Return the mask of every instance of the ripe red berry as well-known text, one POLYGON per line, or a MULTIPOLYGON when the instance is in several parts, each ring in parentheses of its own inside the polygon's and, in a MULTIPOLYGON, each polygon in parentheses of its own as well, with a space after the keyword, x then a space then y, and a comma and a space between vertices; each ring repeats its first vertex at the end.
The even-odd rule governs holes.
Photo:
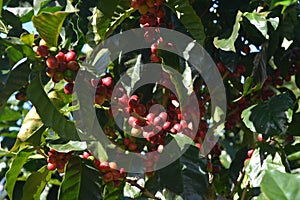
POLYGON ((46 61, 46 66, 47 64, 48 68, 55 69, 59 67, 57 60, 54 56, 50 56, 46 61))
POLYGON ((262 134, 258 134, 258 137, 257 138, 259 142, 262 142, 263 141, 263 137, 262 134))
POLYGON ((69 51, 69 52, 65 54, 65 58, 66 62, 75 61, 76 60, 76 56, 77 56, 75 52, 73 51, 69 51))
POLYGON ((65 54, 62 52, 58 52, 60 53, 56 53, 58 54, 54 57, 56 58, 58 62, 65 62, 66 61, 65 58, 65 54))
POLYGON ((131 144, 131 139, 129 138, 124 138, 123 143, 125 146, 129 146, 130 142, 131 144))
POLYGON ((103 175, 103 179, 104 183, 107 183, 113 181, 113 174, 110 172, 107 173, 103 175))
POLYGON ((254 149, 250 149, 249 151, 248 149, 247 156, 250 158, 251 157, 254 151, 254 149))
POLYGON ((113 86, 113 81, 112 77, 108 76, 109 77, 102 78, 102 82, 103 86, 107 87, 108 88, 112 88, 113 86))
POLYGON ((67 68, 73 71, 77 71, 79 69, 79 65, 78 65, 77 61, 69 61, 67 64, 67 68))
POLYGON ((131 151, 135 151, 137 148, 137 144, 135 143, 131 143, 128 145, 128 149, 131 151))
POLYGON ((56 69, 47 68, 46 70, 46 74, 48 77, 52 77, 56 72, 56 69))
POLYGON ((139 101, 139 97, 137 95, 133 95, 129 98, 128 105, 129 107, 134 108, 138 105, 139 101))
POLYGON ((47 169, 52 171, 53 170, 57 169, 56 168, 56 164, 54 163, 48 163, 47 165, 47 169))
POLYGON ((37 55, 42 56, 40 57, 44 57, 48 56, 49 52, 49 50, 47 46, 45 45, 40 45, 39 47, 38 45, 37 51, 37 55))
POLYGON ((65 94, 67 94, 68 95, 73 93, 74 83, 68 83, 64 86, 64 90, 65 94))
POLYGON ((160 63, 162 61, 160 57, 155 54, 151 54, 150 58, 152 62, 156 63, 160 63))
POLYGON ((144 105, 142 104, 138 104, 134 109, 133 107, 133 111, 138 114, 138 115, 143 116, 146 114, 146 109, 144 105))
POLYGON ((242 49, 242 52, 246 54, 249 54, 250 52, 250 47, 248 45, 244 45, 242 49))

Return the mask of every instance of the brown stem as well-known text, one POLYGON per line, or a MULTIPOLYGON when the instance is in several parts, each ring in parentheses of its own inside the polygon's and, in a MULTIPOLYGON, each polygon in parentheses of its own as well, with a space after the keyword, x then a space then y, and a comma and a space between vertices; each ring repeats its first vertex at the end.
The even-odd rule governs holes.
POLYGON ((127 178, 124 180, 132 186, 134 186, 141 190, 142 193, 146 196, 153 199, 157 200, 161 200, 161 199, 157 197, 148 190, 142 186, 137 183, 137 180, 132 180, 127 178))
POLYGON ((237 180, 237 182, 234 186, 234 187, 230 193, 227 198, 230 199, 232 199, 235 191, 236 191, 236 190, 240 185, 243 180, 245 173, 245 169, 243 168, 240 175, 239 176, 237 180))

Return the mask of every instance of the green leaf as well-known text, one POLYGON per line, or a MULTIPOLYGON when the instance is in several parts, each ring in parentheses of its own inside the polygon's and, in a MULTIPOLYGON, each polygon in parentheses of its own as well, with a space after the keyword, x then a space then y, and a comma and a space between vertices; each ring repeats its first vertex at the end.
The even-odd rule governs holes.
POLYGON ((28 34, 24 33, 20 36, 20 40, 25 44, 31 47, 32 47, 32 46, 34 42, 34 34, 28 34))
POLYGON ((9 169, 5 174, 6 180, 5 188, 10 199, 13 199, 13 193, 14 187, 20 172, 23 166, 27 161, 28 157, 32 154, 30 152, 20 151, 12 161, 12 162, 9 169))
POLYGON ((25 58, 16 63, 12 69, 9 73, 8 77, 4 85, 0 84, 0 109, 5 106, 7 100, 11 95, 11 94, 17 90, 21 89, 22 87, 28 83, 28 78, 30 73, 29 62, 27 62, 27 58, 25 58))
MULTIPOLYGON (((169 191, 176 196, 180 196, 183 199, 200 199, 198 200, 204 199, 207 194, 208 180, 207 174, 204 171, 206 165, 203 160, 199 158, 199 149, 191 145, 187 150, 179 159, 163 169, 159 170, 159 175, 161 182, 162 186, 168 191, 169 191), (176 176, 173 175, 176 174, 176 176)), ((169 199, 174 199, 172 198, 166 198, 169 199)))
POLYGON ((46 41, 47 45, 56 47, 57 45, 58 39, 60 32, 61 28, 66 17, 72 12, 59 11, 54 13, 48 12, 42 12, 37 15, 38 16, 33 16, 32 21, 34 26, 39 33, 41 37, 42 38, 46 41))
POLYGON ((300 189, 299 191, 300 183, 300 179, 294 175, 289 174, 280 172, 275 170, 267 170, 264 177, 263 178, 261 184, 261 191, 263 195, 266 199, 270 199, 291 200, 300 199, 300 189))
POLYGON ((48 170, 46 166, 44 166, 36 172, 33 172, 28 178, 23 188, 23 195, 22 199, 25 200, 30 200, 34 199, 35 200, 39 200, 40 198, 40 196, 45 187, 47 182, 51 179, 52 172, 48 170))
POLYGON ((240 27, 240 22, 242 18, 243 13, 239 11, 238 12, 236 16, 235 23, 236 24, 234 24, 232 33, 230 37, 226 39, 219 39, 219 37, 214 38, 214 40, 213 42, 216 47, 221 49, 225 51, 231 51, 236 52, 235 46, 234 44, 238 36, 238 34, 240 27))
POLYGON ((251 185, 254 187, 259 187, 266 170, 270 169, 274 169, 282 171, 285 171, 285 168, 282 163, 280 155, 276 153, 273 159, 272 155, 268 155, 263 161, 260 154, 260 149, 255 149, 251 157, 250 162, 246 165, 245 170, 251 181, 251 185))
POLYGON ((300 160, 300 151, 293 153, 289 155, 287 156, 289 157, 287 157, 289 161, 300 160))
POLYGON ((41 118, 41 119, 45 125, 45 126, 50 127, 56 132, 58 133, 60 137, 71 140, 78 140, 79 138, 74 123, 69 120, 66 119, 57 109, 53 104, 45 92, 41 84, 39 77, 35 77, 33 81, 28 85, 27 91, 27 95, 30 100, 35 107, 37 112, 41 118))
POLYGON ((268 136, 278 135, 285 132, 287 128, 286 124, 292 120, 293 99, 286 93, 284 93, 279 95, 275 96, 268 100, 252 106, 244 110, 242 114, 243 121, 248 128, 253 132, 262 133, 268 136))
POLYGON ((74 141, 70 141, 64 144, 48 144, 48 145, 50 148, 55 150, 59 152, 66 153, 70 152, 71 151, 82 151, 86 149, 87 147, 86 143, 84 142, 74 141))
POLYGON ((295 136, 300 136, 300 113, 295 113, 293 116, 292 122, 290 123, 288 128, 287 130, 287 134, 295 136))
POLYGON ((1 18, 0 21, 0 33, 8 34, 6 33, 8 33, 8 29, 6 25, 5 24, 1 18))
POLYGON ((135 11, 133 8, 130 8, 130 2, 126 0, 118 0, 114 1, 104 0, 105 1, 100 1, 100 3, 98 7, 100 9, 94 8, 93 9, 93 14, 90 18, 89 29, 87 36, 90 45, 94 46, 96 44, 101 40, 103 40, 113 33, 114 30, 127 18, 135 11))
POLYGON ((203 25, 200 18, 199 17, 196 13, 192 6, 190 5, 190 1, 186 0, 167 0, 165 4, 167 6, 173 10, 173 12, 177 14, 177 16, 188 31, 196 40, 199 44, 203 45, 205 40, 206 35, 205 34, 203 25))
POLYGON ((7 48, 6 51, 7 52, 9 57, 12 61, 16 63, 17 62, 23 58, 23 56, 22 52, 19 51, 19 50, 12 46, 11 46, 7 48))
POLYGON ((66 171, 60 188, 59 195, 59 200, 68 200, 87 199, 91 199, 95 200, 102 199, 101 193, 102 193, 101 183, 102 181, 100 174, 98 170, 87 163, 87 161, 83 160, 78 157, 71 158, 66 167, 66 171))
POLYGON ((251 13, 244 13, 244 15, 250 22, 252 24, 261 32, 264 37, 268 36, 267 35, 268 30, 267 25, 266 15, 265 13, 267 12, 261 13, 253 12, 251 13))
MULTIPOLYGON (((40 145, 41 137, 46 128, 42 120, 38 114, 35 107, 32 107, 25 117, 25 119, 23 120, 21 128, 17 136, 17 137, 19 141, 28 143, 34 146, 36 146, 40 145)), ((57 109, 59 109, 66 105, 66 104, 70 102, 70 98, 68 94, 67 96, 63 91, 51 91, 48 95, 48 96, 50 100, 57 109)))
POLYGON ((40 140, 43 132, 44 132, 46 128, 43 123, 36 111, 35 107, 32 107, 25 117, 22 123, 22 125, 17 136, 17 139, 22 142, 26 142, 34 146, 38 146, 40 144, 40 140))
POLYGON ((9 107, 7 105, 1 113, 0 116, 0 122, 7 121, 15 121, 21 118, 22 116, 20 112, 12 109, 9 107))
POLYGON ((282 12, 287 8, 285 7, 289 7, 288 6, 297 2, 297 0, 272 0, 270 4, 270 10, 274 9, 276 7, 281 5, 282 6, 283 6, 282 12))
POLYGON ((252 86, 254 78, 252 77, 247 77, 243 86, 243 96, 247 96, 247 95, 251 94, 252 90, 252 86))
POLYGON ((120 183, 121 184, 117 187, 114 186, 114 182, 110 182, 106 184, 105 185, 103 189, 103 199, 123 199, 124 197, 123 192, 124 186, 125 188, 125 184, 124 182, 120 183))

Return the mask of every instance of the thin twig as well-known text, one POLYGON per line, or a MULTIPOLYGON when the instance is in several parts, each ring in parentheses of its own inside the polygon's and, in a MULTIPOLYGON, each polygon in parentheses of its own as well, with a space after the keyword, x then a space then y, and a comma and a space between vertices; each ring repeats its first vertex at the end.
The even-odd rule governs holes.
POLYGON ((156 200, 161 200, 161 199, 157 197, 148 190, 142 186, 137 183, 137 180, 132 180, 127 178, 124 180, 132 186, 134 186, 141 190, 142 193, 148 197, 156 200))

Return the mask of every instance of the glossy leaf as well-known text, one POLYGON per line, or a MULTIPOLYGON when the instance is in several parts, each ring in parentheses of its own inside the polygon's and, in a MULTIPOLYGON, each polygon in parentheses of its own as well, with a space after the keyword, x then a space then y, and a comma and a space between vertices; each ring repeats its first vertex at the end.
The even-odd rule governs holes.
POLYGON ((228 38, 221 39, 218 37, 214 38, 214 40, 213 42, 216 47, 221 49, 225 51, 231 51, 236 52, 235 46, 234 44, 238 36, 238 34, 240 27, 240 21, 242 18, 242 12, 239 11, 236 16, 235 23, 233 27, 233 30, 230 37, 228 38))
POLYGON ((264 197, 269 200, 270 199, 291 200, 300 199, 300 189, 299 191, 300 184, 300 180, 297 176, 285 173, 275 170, 267 170, 262 180, 261 185, 261 191, 264 197))
POLYGON ((28 85, 27 92, 28 97, 32 103, 35 107, 37 112, 41 118, 41 119, 45 125, 45 126, 50 127, 56 132, 58 133, 60 137, 71 140, 78 140, 79 138, 74 123, 69 120, 66 119, 57 109, 53 104, 45 92, 38 77, 35 77, 33 81, 28 85))
POLYGON ((251 157, 250 162, 246 165, 245 170, 250 180, 253 187, 259 187, 263 177, 266 170, 270 169, 274 169, 279 170, 284 172, 286 170, 285 169, 281 161, 281 157, 277 152, 273 158, 272 159, 272 155, 268 155, 264 160, 261 159, 263 159, 260 154, 260 150, 256 148, 251 157))
POLYGON ((198 16, 188 0, 167 0, 166 2, 166 6, 170 7, 177 16, 188 31, 194 38, 199 44, 203 45, 206 37, 202 23, 201 19, 198 16))
POLYGON ((242 113, 242 117, 245 124, 251 131, 264 134, 270 136, 279 134, 285 132, 287 128, 286 124, 291 121, 292 117, 293 101, 291 97, 286 93, 285 93, 275 96, 268 100, 252 106, 246 109, 242 113))
MULTIPOLYGON (((37 112, 35 107, 32 107, 25 117, 25 119, 23 120, 21 128, 17 136, 17 137, 19 141, 28 143, 32 145, 36 146, 40 144, 41 137, 46 128, 42 120, 37 112)), ((62 91, 53 91, 48 94, 48 96, 50 100, 57 109, 59 109, 66 105, 66 104, 70 102, 70 97, 67 95, 62 91)))
POLYGON ((33 16, 32 21, 36 29, 39 33, 41 37, 42 38, 46 41, 47 45, 56 47, 57 45, 59 34, 63 23, 65 19, 70 13, 70 12, 59 11, 54 13, 48 12, 42 12, 36 16, 33 16))
POLYGON ((276 7, 281 5, 282 7, 283 5, 283 10, 285 10, 287 6, 288 6, 297 2, 297 0, 272 0, 270 4, 270 9, 272 9, 276 7))
POLYGON ((13 159, 9 169, 5 175, 6 179, 6 181, 5 188, 10 199, 13 199, 13 191, 18 177, 21 170, 23 166, 27 161, 28 157, 32 154, 30 152, 20 151, 13 159))
POLYGON ((1 113, 0 118, 0 122, 7 121, 15 121, 21 118, 22 117, 21 112, 11 109, 7 105, 1 113))
POLYGON ((0 108, 4 107, 8 98, 9 98, 11 94, 17 90, 21 89, 22 87, 28 83, 28 77, 30 73, 29 64, 26 58, 25 58, 16 63, 12 69, 9 73, 8 77, 5 84, 3 85, 0 84, 0 94, 1 92, 0 99, 0 108))
POLYGON ((70 141, 64 144, 50 144, 48 145, 50 148, 55 150, 59 152, 66 153, 70 152, 71 151, 82 151, 86 149, 87 147, 86 143, 84 142, 74 141, 70 141))
POLYGON ((203 169, 205 165, 203 161, 199 157, 199 151, 196 147, 190 146, 187 150, 179 159, 168 166, 164 168, 159 171, 159 176, 163 187, 166 188, 166 193, 168 190, 174 195, 182 198, 183 199, 204 199, 207 194, 208 180, 207 174, 205 173, 203 169), (176 176, 173 175, 176 174, 176 176))
POLYGON ((25 200, 30 200, 34 199, 35 200, 39 200, 40 198, 40 196, 44 189, 47 183, 51 178, 52 172, 48 170, 46 166, 44 166, 36 172, 33 172, 28 178, 23 188, 23 195, 22 199, 25 200))
POLYGON ((59 197, 60 200, 94 199, 97 200, 102 199, 101 192, 102 194, 101 177, 99 171, 95 168, 90 165, 85 161, 77 157, 73 157, 68 163, 66 167, 65 175, 60 188, 59 197))

